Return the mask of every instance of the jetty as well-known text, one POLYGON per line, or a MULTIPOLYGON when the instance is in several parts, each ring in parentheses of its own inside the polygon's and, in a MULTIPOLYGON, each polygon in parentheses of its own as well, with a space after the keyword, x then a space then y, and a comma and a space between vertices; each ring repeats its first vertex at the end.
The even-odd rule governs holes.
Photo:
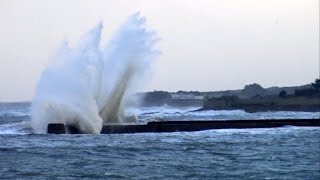
MULTIPOLYGON (((185 132, 200 131, 214 129, 238 129, 261 128, 272 128, 288 126, 316 127, 320 127, 320 118, 316 119, 267 119, 245 120, 215 120, 205 121, 201 120, 183 121, 152 121, 145 124, 106 124, 102 126, 101 134, 117 134, 140 133, 152 133, 175 132, 185 132)), ((47 133, 52 134, 85 134, 75 127, 71 125, 57 124, 48 124, 47 133)))

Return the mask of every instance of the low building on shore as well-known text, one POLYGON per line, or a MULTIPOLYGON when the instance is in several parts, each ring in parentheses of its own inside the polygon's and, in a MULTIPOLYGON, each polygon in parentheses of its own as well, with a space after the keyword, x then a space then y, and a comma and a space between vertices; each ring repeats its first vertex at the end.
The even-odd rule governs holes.
POLYGON ((203 100, 204 98, 204 96, 202 95, 195 95, 191 93, 171 93, 170 96, 171 94, 171 99, 174 100, 203 100))

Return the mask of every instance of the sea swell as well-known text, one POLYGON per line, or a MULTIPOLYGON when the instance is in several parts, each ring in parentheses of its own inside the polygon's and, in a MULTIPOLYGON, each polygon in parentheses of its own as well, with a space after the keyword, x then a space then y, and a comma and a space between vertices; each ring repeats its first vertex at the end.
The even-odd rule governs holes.
POLYGON ((245 129, 239 130, 213 130, 197 132, 161 133, 162 134, 149 133, 129 135, 61 135, 0 135, 0 162, 7 165, 0 169, 3 178, 49 178, 68 179, 91 178, 101 178, 116 179, 120 178, 143 179, 186 179, 190 178, 201 179, 295 179, 316 179, 320 177, 319 168, 319 138, 320 132, 319 128, 305 128, 286 127, 282 128, 249 130, 245 129), (18 163, 20 168, 15 168, 18 163))

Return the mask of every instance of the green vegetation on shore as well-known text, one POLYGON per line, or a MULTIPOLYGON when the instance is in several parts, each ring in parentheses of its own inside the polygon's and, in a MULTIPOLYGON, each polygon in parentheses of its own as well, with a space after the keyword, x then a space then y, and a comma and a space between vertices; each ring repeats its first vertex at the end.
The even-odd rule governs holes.
MULTIPOLYGON (((229 110, 240 109, 244 110, 248 112, 269 111, 301 111, 316 112, 320 112, 320 82, 318 78, 314 83, 313 83, 307 88, 300 89, 295 89, 294 94, 289 94, 284 90, 280 91, 278 95, 263 95, 265 92, 263 88, 259 87, 255 84, 255 88, 250 87, 250 92, 256 92, 257 94, 249 98, 242 98, 242 99, 237 96, 223 96, 219 98, 210 98, 204 101, 204 104, 202 110, 229 110)), ((247 89, 245 87, 244 91, 248 91, 248 86, 247 89)))
POLYGON ((244 89, 238 90, 219 91, 213 92, 183 91, 173 92, 159 91, 140 93, 136 95, 143 99, 141 106, 162 106, 164 105, 180 107, 191 106, 203 107, 199 110, 228 110, 241 109, 248 112, 267 111, 301 111, 320 112, 320 80, 316 79, 313 83, 300 86, 288 87, 278 87, 264 88, 257 84, 246 85, 244 89))

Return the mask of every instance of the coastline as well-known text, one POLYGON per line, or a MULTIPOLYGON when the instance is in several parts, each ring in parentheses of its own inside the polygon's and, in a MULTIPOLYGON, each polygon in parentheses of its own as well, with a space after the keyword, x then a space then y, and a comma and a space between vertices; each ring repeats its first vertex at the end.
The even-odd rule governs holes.
POLYGON ((284 111, 307 112, 319 112, 319 119, 320 117, 320 94, 317 94, 311 97, 303 97, 305 96, 298 97, 294 96, 288 97, 279 97, 277 96, 261 97, 246 99, 240 99, 236 97, 228 97, 214 98, 204 101, 203 107, 197 111, 210 110, 243 110, 249 113, 261 112, 274 111, 284 111))

